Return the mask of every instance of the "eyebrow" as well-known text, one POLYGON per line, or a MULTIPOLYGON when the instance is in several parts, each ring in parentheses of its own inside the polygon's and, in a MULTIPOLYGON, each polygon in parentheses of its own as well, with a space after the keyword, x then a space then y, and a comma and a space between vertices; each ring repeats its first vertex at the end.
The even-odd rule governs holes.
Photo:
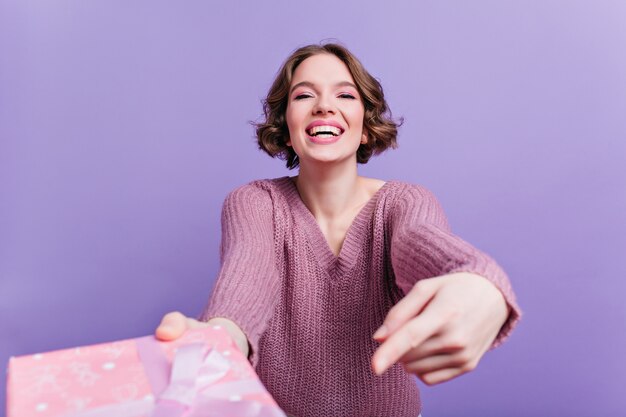
MULTIPOLYGON (((303 81, 294 85, 290 90, 290 95, 297 88, 301 86, 306 86, 315 89, 315 85, 312 83, 308 81, 303 81)), ((358 88, 352 83, 348 81, 341 81, 343 82, 336 83, 335 86, 336 87, 348 86, 353 88, 358 91, 358 88)))

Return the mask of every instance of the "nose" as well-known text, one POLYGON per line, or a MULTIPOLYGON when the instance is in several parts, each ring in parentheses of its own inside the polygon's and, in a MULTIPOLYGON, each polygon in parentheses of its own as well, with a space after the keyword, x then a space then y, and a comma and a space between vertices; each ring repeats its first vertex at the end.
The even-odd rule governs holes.
POLYGON ((335 108, 331 101, 327 95, 320 95, 316 101, 315 105, 313 108, 313 114, 320 114, 335 113, 335 108))

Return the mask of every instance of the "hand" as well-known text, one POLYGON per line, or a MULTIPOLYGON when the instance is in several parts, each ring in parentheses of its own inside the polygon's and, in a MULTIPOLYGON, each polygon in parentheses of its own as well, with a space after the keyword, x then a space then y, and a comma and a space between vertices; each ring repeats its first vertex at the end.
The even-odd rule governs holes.
POLYGON ((232 321, 224 318, 212 318, 206 322, 202 322, 185 316, 179 312, 170 312, 164 316, 159 326, 154 333, 157 339, 165 341, 173 340, 182 336, 187 329, 207 327, 213 325, 219 325, 225 328, 231 336, 237 345, 240 351, 247 357, 249 353, 248 342, 242 330, 232 321))
POLYGON ((384 342, 373 355, 372 364, 375 373, 380 375, 396 362, 402 363, 406 371, 416 375, 427 385, 432 385, 452 379, 474 369, 483 355, 491 345, 508 315, 508 307, 501 292, 485 278, 475 274, 465 273, 456 273, 418 281, 407 295, 390 310, 383 324, 374 335, 374 339, 384 342))

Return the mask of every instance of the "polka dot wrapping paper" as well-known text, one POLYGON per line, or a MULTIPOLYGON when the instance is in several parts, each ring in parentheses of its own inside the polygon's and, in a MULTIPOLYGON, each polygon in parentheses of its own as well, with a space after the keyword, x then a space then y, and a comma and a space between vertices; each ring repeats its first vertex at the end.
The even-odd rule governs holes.
POLYGON ((181 338, 171 342, 159 342, 152 336, 17 357, 12 357, 9 362, 7 392, 7 417, 197 417, 201 416, 240 417, 278 417, 285 416, 261 383, 249 362, 237 348, 227 332, 218 325, 201 329, 188 330, 181 338))

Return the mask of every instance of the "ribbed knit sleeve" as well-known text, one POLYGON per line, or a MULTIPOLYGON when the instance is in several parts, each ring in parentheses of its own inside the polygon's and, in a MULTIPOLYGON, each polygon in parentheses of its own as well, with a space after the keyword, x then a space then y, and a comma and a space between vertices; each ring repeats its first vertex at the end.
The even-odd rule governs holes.
POLYGON ((425 188, 417 185, 403 184, 394 203, 392 221, 391 259, 397 285, 406 294, 418 280, 452 273, 463 272, 473 273, 486 278, 500 290, 510 308, 510 314, 491 347, 496 347, 503 343, 520 319, 521 313, 507 275, 493 259, 468 243, 451 233, 446 217, 439 203, 433 194, 425 188))
POLYGON ((258 360, 259 340, 267 326, 279 295, 280 279, 276 264, 272 199, 268 191, 252 183, 238 188, 230 193, 224 201, 221 218, 222 236, 220 248, 220 256, 221 266, 208 305, 199 318, 204 321, 214 317, 222 317, 232 320, 242 329, 248 339, 251 349, 250 359, 255 367, 258 360))

